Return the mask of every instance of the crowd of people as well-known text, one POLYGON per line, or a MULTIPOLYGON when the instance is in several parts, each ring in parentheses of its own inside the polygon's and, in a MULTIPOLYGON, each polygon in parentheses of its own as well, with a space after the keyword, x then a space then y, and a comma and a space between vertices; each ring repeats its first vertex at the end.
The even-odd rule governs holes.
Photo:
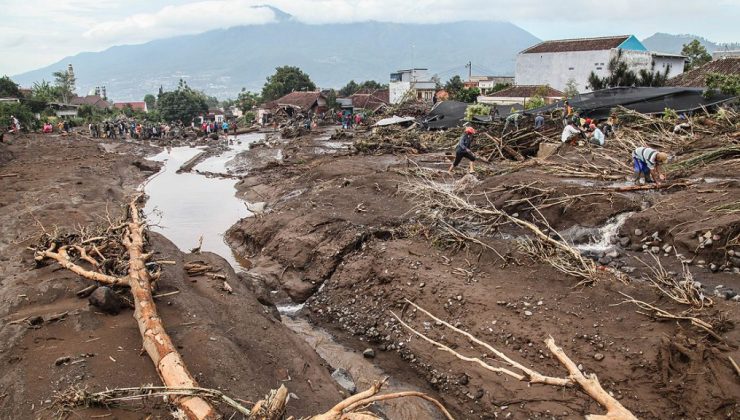
POLYGON ((120 119, 113 121, 105 121, 100 123, 90 122, 87 127, 92 138, 120 139, 124 139, 128 138, 133 139, 158 139, 169 137, 169 135, 174 129, 181 128, 181 124, 177 123, 168 124, 162 123, 156 123, 145 121, 140 123, 134 119, 120 119))
MULTIPOLYGON (((619 121, 617 115, 612 113, 607 119, 601 122, 588 117, 582 118, 566 100, 563 107, 563 129, 561 135, 561 144, 574 146, 588 143, 600 147, 605 147, 607 138, 616 134, 619 121)), ((666 179, 661 167, 670 160, 668 154, 649 147, 636 147, 631 156, 632 164, 634 171, 634 182, 639 183, 643 178, 645 183, 654 183, 659 184, 666 179)), ((469 161, 469 172, 474 173, 474 162, 478 159, 472 151, 476 130, 472 127, 466 127, 455 148, 455 158, 448 171, 451 174, 464 158, 469 161)), ((510 127, 515 131, 519 131, 519 120, 525 116, 520 112, 513 111, 505 118, 502 133, 502 137, 506 135, 510 127)), ((679 117, 679 123, 675 126, 673 132, 677 134, 686 133, 691 127, 684 115, 679 117)), ((545 116, 538 112, 534 119, 534 131, 542 131, 545 126, 545 116)))

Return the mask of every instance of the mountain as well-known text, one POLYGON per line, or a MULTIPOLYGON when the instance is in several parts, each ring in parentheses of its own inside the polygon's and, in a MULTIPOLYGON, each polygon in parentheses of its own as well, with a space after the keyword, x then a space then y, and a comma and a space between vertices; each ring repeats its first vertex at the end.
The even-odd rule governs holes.
POLYGON ((513 75, 516 53, 540 41, 533 35, 513 24, 504 22, 464 22, 433 24, 402 24, 370 21, 360 23, 311 25, 302 23, 274 8, 275 23, 238 27, 152 41, 144 44, 116 46, 101 52, 87 52, 63 59, 49 66, 12 77, 20 86, 30 86, 36 81, 52 79, 51 74, 73 64, 77 81, 77 92, 82 95, 96 86, 106 85, 108 96, 116 100, 141 100, 146 93, 156 93, 161 85, 166 89, 175 87, 180 78, 185 79, 190 86, 222 99, 236 96, 242 87, 258 92, 275 67, 293 64, 308 73, 316 84, 322 88, 341 87, 352 78, 356 81, 372 79, 387 83, 390 72, 409 67, 428 67, 431 74, 437 73, 443 82, 456 74, 468 75, 464 65, 471 60, 474 75, 513 75))
POLYGON ((684 44, 690 43, 696 38, 706 48, 709 53, 716 51, 727 49, 736 49, 740 48, 740 43, 721 44, 715 43, 699 36, 687 34, 681 34, 677 35, 664 33, 657 33, 641 41, 649 50, 668 53, 680 54, 684 44))

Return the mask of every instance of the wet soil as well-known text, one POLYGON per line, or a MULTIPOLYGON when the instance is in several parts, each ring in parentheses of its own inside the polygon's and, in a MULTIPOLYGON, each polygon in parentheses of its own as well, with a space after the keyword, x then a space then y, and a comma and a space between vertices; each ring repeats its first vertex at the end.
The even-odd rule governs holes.
MULTIPOLYGON (((407 298, 544 373, 562 376, 565 372, 542 343, 550 335, 585 372, 596 373, 604 387, 640 418, 730 418, 738 415, 739 379, 728 359, 740 359, 740 333, 734 326, 740 312, 737 302, 724 299, 740 289, 739 262, 730 258, 740 227, 737 215, 709 211, 714 205, 738 200, 737 161, 703 167, 673 179, 716 178, 719 182, 698 182, 687 187, 653 191, 589 194, 628 184, 627 179, 603 181, 555 175, 533 161, 513 171, 502 170, 511 166, 479 166, 478 181, 467 193, 500 188, 489 199, 501 209, 529 220, 543 216, 559 232, 579 233, 571 241, 605 268, 623 273, 628 283, 609 276, 588 287, 578 286, 579 281, 521 253, 511 239, 526 233, 514 228, 486 239, 506 258, 505 262, 492 252, 471 244, 459 252, 434 242, 417 220, 415 204, 405 192, 414 171, 425 171, 443 188, 455 188, 463 174, 449 176, 441 172, 449 162, 443 154, 403 155, 360 155, 313 153, 314 144, 326 138, 324 133, 288 140, 277 147, 286 151, 282 164, 253 171, 237 183, 238 195, 249 201, 267 201, 267 214, 241 220, 226 233, 230 245, 253 265, 246 275, 265 286, 274 302, 287 305, 344 344, 359 352, 370 346, 382 355, 374 362, 397 379, 437 393, 458 418, 576 418, 603 411, 580 391, 521 383, 491 373, 439 351, 402 329, 390 312, 401 314, 414 326, 444 340, 463 353, 492 360, 483 350, 455 337, 406 305, 407 298), (681 271, 680 258, 691 260, 690 270, 715 305, 700 313, 719 324, 724 342, 718 342, 686 323, 660 322, 636 311, 636 306, 624 302, 624 293, 679 314, 687 308, 668 300, 641 278, 655 264, 648 252, 656 245, 661 249, 656 255, 668 270, 681 271), (553 195, 583 195, 577 199, 544 208, 537 215, 526 202, 541 193, 521 185, 553 190, 553 195), (718 245, 698 249, 696 235, 710 230, 721 238, 718 245), (677 251, 663 252, 667 244, 677 251)), ((575 164, 586 161, 595 165, 612 164, 587 149, 565 148, 548 161, 575 164)))
MULTIPOLYGON (((43 230, 70 229, 104 222, 107 214, 114 218, 143 181, 158 169, 157 164, 142 165, 144 158, 158 152, 158 148, 142 144, 123 142, 103 147, 99 142, 77 136, 65 137, 32 135, 17 139, 2 147, 3 157, 9 157, 0 167, 0 177, 0 260, 0 367, 0 418, 54 418, 55 410, 51 405, 56 393, 73 387, 92 391, 160 383, 153 365, 141 348, 141 339, 130 309, 116 316, 104 315, 74 293, 87 286, 87 282, 53 264, 36 269, 32 253, 25 248, 34 243, 43 230)), ((190 369, 202 386, 219 389, 232 396, 253 401, 284 382, 297 397, 287 404, 291 413, 306 415, 322 412, 341 399, 340 388, 331 380, 329 367, 310 346, 275 319, 273 309, 260 303, 247 282, 242 281, 223 258, 211 253, 185 254, 161 235, 151 232, 149 247, 156 252, 155 258, 174 261, 175 265, 165 265, 157 294, 178 293, 158 299, 158 306, 164 323, 190 369), (205 277, 187 277, 182 263, 198 259, 219 267, 234 291, 231 295, 223 291, 222 282, 205 277)), ((111 415, 115 418, 169 418, 169 408, 160 401, 151 401, 128 409, 78 409, 75 415, 85 418, 95 415, 111 415)), ((228 417, 232 413, 225 408, 221 411, 228 417)))

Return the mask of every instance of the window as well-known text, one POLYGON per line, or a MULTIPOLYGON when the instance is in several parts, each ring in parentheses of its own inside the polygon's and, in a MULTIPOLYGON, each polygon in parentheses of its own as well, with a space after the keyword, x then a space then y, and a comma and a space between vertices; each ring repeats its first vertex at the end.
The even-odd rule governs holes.
POLYGON ((604 68, 602 67, 596 67, 596 70, 601 70, 604 68))
POLYGON ((570 72, 571 71, 574 70, 574 67, 569 67, 570 72))

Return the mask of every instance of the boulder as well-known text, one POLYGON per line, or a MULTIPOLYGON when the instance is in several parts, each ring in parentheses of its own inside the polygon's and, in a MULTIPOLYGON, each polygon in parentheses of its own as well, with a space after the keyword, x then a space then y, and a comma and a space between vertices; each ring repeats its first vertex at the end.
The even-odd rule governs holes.
POLYGON ((89 303, 105 313, 116 315, 120 312, 121 309, 127 306, 121 297, 110 288, 106 286, 102 286, 97 288, 90 296, 88 299, 89 303))

